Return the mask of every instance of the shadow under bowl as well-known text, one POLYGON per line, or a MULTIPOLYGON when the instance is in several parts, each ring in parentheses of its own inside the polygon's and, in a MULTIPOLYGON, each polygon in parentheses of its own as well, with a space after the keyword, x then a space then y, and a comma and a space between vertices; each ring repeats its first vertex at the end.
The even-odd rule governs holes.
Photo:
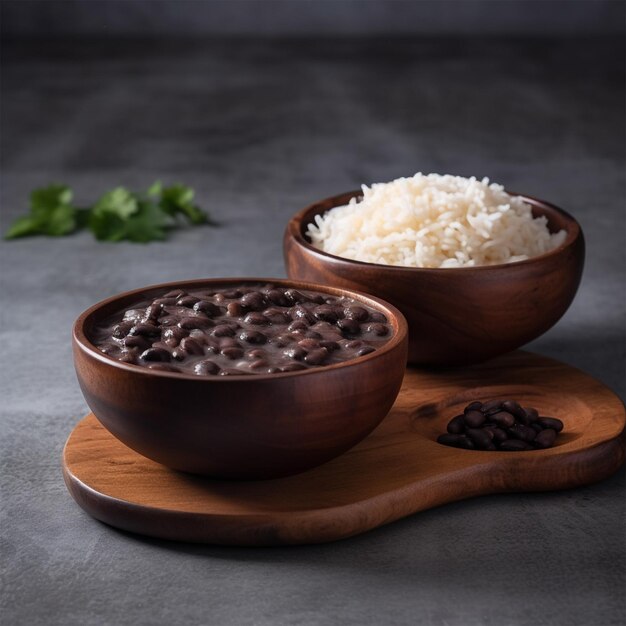
POLYGON ((140 454, 174 469, 225 479, 267 479, 298 473, 328 461, 346 451, 365 437, 381 422, 392 406, 400 389, 405 369, 408 333, 405 319, 398 310, 377 298, 347 290, 290 280, 255 278, 229 278, 171 282, 122 293, 96 304, 79 316, 73 327, 73 347, 75 367, 80 386, 90 408, 101 423, 122 442, 140 454), (385 314, 393 330, 391 338, 376 351, 349 361, 301 371, 263 375, 221 376, 201 376, 159 371, 119 361, 102 353, 91 341, 94 328, 116 314, 173 289, 196 290, 271 283, 275 285, 353 298, 385 314))
POLYGON ((582 230, 574 218, 554 205, 528 196, 519 196, 531 206, 534 217, 546 216, 551 233, 566 230, 566 239, 561 245, 547 253, 522 261, 499 265, 438 269, 392 266, 355 261, 323 252, 310 243, 305 232, 316 216, 361 196, 361 191, 353 191, 318 201, 299 212, 288 222, 284 236, 284 258, 288 277, 297 280, 305 280, 370 293, 396 306, 406 317, 409 327, 408 363, 421 366, 452 366, 478 363, 518 348, 544 333, 561 318, 573 300, 580 282, 584 265, 585 247, 582 230))

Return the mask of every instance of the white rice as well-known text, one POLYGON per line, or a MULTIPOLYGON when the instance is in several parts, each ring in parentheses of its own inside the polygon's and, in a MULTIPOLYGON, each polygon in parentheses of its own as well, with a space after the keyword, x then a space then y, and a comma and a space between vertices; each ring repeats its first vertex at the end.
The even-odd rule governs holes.
POLYGON ((544 253, 560 245, 566 237, 565 231, 550 234, 545 217, 533 218, 530 205, 518 197, 507 194, 502 186, 488 181, 449 175, 419 173, 412 177, 362 187, 363 199, 359 203, 354 197, 348 205, 333 208, 322 216, 316 216, 314 225, 309 223, 307 233, 314 246, 333 255, 365 262, 389 265, 431 268, 467 267, 515 262, 544 253))

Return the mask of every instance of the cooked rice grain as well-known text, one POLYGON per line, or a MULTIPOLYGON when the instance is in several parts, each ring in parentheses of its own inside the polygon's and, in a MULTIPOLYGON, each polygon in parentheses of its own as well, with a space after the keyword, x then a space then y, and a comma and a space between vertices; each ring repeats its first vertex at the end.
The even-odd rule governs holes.
POLYGON ((316 216, 314 225, 309 223, 307 233, 314 246, 330 254, 365 262, 389 265, 431 268, 467 267, 515 262, 542 254, 562 244, 566 236, 565 231, 550 234, 545 217, 532 218, 531 206, 518 197, 507 194, 502 186, 488 181, 449 175, 419 173, 410 178, 400 178, 389 183, 374 184, 370 187, 363 186, 363 199, 359 203, 354 197, 348 205, 333 208, 322 216, 316 216))

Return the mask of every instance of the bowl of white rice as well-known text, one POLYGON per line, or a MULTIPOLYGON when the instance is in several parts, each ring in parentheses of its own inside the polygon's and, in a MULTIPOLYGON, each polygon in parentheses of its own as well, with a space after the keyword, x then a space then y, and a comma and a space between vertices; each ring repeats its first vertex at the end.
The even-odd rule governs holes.
POLYGON ((408 317, 410 338, 409 363, 421 365, 455 365, 476 363, 520 347, 545 332, 559 320, 571 303, 579 285, 584 261, 584 239, 578 222, 562 209, 536 198, 506 191, 502 186, 485 179, 419 173, 414 176, 378 184, 318 201, 296 214, 286 228, 284 240, 285 263, 289 277, 371 293, 397 306, 408 317))

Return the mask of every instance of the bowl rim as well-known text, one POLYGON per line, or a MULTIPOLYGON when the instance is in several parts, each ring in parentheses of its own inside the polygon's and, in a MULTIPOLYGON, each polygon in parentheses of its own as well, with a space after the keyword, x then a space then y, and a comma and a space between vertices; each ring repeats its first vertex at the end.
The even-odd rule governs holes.
POLYGON ((103 363, 126 372, 147 376, 154 376, 179 380, 189 380, 201 383, 213 383, 220 384, 247 381, 263 381, 319 374, 342 368, 351 367, 376 359, 391 351, 404 342, 408 342, 408 324, 404 316, 395 306, 380 298, 364 292, 285 278, 249 277, 226 277, 224 278, 202 278, 179 280, 153 284, 119 293, 97 302, 81 313, 74 322, 72 330, 72 339, 75 346, 91 357, 103 363), (238 286, 247 283, 260 284, 267 283, 307 290, 317 291, 331 295, 351 297, 385 313, 391 322, 395 331, 392 338, 372 353, 330 365, 291 372, 280 372, 269 374, 248 374, 224 376, 204 376, 179 372, 160 371, 137 365, 120 361, 100 351, 89 339, 85 330, 85 325, 89 318, 94 317, 104 307, 133 296, 140 296, 152 290, 179 288, 187 286, 191 289, 200 289, 204 286, 238 286))
POLYGON ((329 202, 331 206, 315 213, 320 214, 329 210, 345 204, 352 198, 362 196, 362 190, 356 190, 333 195, 316 201, 294 214, 287 224, 286 232, 297 244, 306 249, 313 255, 349 265, 382 269, 394 272, 406 272, 427 273, 431 274, 442 273, 449 275, 454 272, 466 273, 476 271, 496 271, 506 268, 514 268, 540 262, 546 258, 560 254, 575 245, 582 236, 582 230, 576 219, 570 214, 556 205, 538 198, 504 189, 509 195, 518 197, 531 206, 560 215, 566 222, 566 238, 559 246, 542 254, 518 261, 486 265, 440 268, 431 268, 382 264, 362 261, 339 256, 322 250, 312 245, 305 237, 304 232, 306 216, 329 202))

